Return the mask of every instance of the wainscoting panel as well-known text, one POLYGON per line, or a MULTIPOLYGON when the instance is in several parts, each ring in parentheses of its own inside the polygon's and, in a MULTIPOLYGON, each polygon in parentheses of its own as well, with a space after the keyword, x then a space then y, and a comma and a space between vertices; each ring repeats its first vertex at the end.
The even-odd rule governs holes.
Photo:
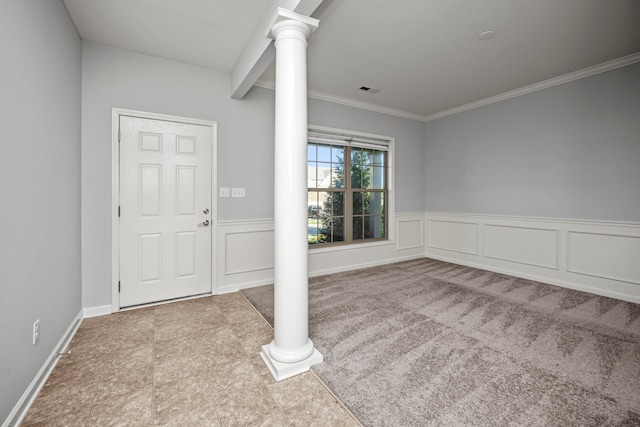
POLYGON ((640 237, 608 234, 590 233, 570 231, 568 235, 568 253, 567 270, 571 272, 614 280, 627 282, 640 285, 640 237))
MULTIPOLYGON (((417 258, 424 256, 616 298, 640 303, 640 223, 624 223, 446 213, 397 213, 390 228, 390 241, 327 248, 314 248, 309 250, 309 271, 311 276, 315 276, 417 258)), ((273 283, 273 220, 253 221, 222 221, 218 223, 217 293, 233 292, 241 289, 273 283)))
POLYGON ((218 294, 232 292, 242 289, 272 283, 273 279, 274 237, 274 225, 273 220, 254 220, 250 221, 218 221, 218 232, 217 289, 213 292, 218 294))
POLYGON ((424 248, 424 221, 423 217, 418 219, 402 219, 397 221, 397 249, 400 250, 420 248, 424 248))
POLYGON ((225 275, 234 274, 273 269, 273 252, 264 248, 272 248, 274 244, 274 232, 271 230, 260 230, 249 232, 231 232, 226 234, 226 248, 229 253, 234 254, 243 254, 243 256, 236 256, 226 257, 225 275))
MULTIPOLYGON (((217 290, 213 292, 220 294, 273 283, 273 269, 274 227, 273 220, 260 220, 256 221, 219 221, 218 226, 217 290)), ((314 248, 309 250, 309 276, 316 276, 423 257, 425 252, 424 243, 424 213, 396 213, 392 223, 389 227, 391 233, 390 240, 356 245, 337 246, 332 248, 314 248)))
POLYGON ((428 246, 431 248, 440 249, 474 255, 478 255, 478 224, 473 222, 453 221, 429 219, 428 246))
POLYGON ((558 269, 558 230, 534 228, 517 227, 493 224, 484 224, 484 256, 490 258, 554 269, 558 269))
POLYGON ((640 223, 622 222, 606 222, 575 220, 427 212, 424 217, 427 222, 425 256, 450 262, 479 268, 634 302, 640 303, 640 223), (473 250, 476 241, 478 250, 473 250))

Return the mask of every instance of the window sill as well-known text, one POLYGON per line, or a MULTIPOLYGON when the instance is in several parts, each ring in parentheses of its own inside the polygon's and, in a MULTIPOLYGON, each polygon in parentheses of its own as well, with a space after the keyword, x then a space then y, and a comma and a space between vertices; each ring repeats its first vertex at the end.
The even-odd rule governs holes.
POLYGON ((389 240, 361 243, 357 243, 340 245, 325 247, 309 247, 308 251, 310 255, 318 253, 335 252, 342 251, 363 249, 373 247, 392 245, 395 245, 395 241, 390 239, 389 240))

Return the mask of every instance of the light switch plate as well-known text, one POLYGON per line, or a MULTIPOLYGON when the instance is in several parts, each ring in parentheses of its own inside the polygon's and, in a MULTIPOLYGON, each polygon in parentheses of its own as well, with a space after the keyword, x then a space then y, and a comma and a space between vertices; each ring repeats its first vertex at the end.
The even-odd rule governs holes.
POLYGON ((231 197, 236 197, 240 198, 245 197, 245 188, 232 188, 231 191, 231 197))
POLYGON ((219 196, 222 197, 230 197, 230 188, 228 187, 220 187, 219 190, 219 196))

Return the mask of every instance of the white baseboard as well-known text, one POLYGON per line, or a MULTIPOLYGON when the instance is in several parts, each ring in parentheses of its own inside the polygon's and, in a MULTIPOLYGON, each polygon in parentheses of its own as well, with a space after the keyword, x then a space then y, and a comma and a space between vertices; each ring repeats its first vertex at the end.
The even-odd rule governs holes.
POLYGON ((634 222, 597 221, 453 213, 440 213, 426 212, 425 217, 425 253, 427 257, 524 278, 640 304, 640 265, 637 261, 637 256, 640 252, 640 223, 634 222))
MULTIPOLYGON (((239 290, 273 283, 274 273, 273 269, 274 259, 274 220, 257 220, 255 221, 225 221, 218 224, 217 288, 214 293, 221 294, 234 292, 239 290)), ((424 256, 424 228, 425 216, 423 212, 406 212, 394 214, 394 224, 389 226, 389 240, 330 247, 314 248, 309 250, 309 276, 316 276, 368 267, 417 258, 424 256)))
MULTIPOLYGON (((413 255, 388 259, 381 261, 367 263, 353 264, 347 266, 308 272, 310 277, 315 277, 330 274, 377 266, 415 259, 424 258, 424 254, 416 254, 418 255, 413 255)), ((241 290, 273 284, 273 278, 258 280, 260 281, 247 282, 229 286, 222 287, 218 289, 218 294, 224 294, 236 292, 241 290)))
POLYGON ((389 264, 399 262, 411 260, 416 259, 425 258, 423 253, 406 256, 390 258, 384 260, 380 260, 373 262, 362 263, 356 264, 352 264, 345 266, 334 268, 329 268, 321 270, 310 271, 309 276, 314 277, 330 274, 338 273, 355 270, 367 268, 389 264))
POLYGON ((255 281, 247 282, 243 282, 226 286, 218 287, 218 295, 226 294, 240 291, 240 290, 253 288, 271 284, 273 284, 273 278, 267 278, 255 281))
POLYGON ((82 310, 83 314, 83 318, 89 318, 102 316, 112 314, 112 305, 103 305, 101 306, 87 307, 82 310))
MULTIPOLYGON (((363 244, 309 249, 309 275, 312 277, 420 258, 428 257, 633 302, 640 303, 640 263, 636 262, 636 254, 640 254, 640 223, 632 222, 598 221, 434 212, 407 212, 395 214, 395 225, 389 227, 390 240, 363 244)), ((224 294, 273 283, 273 270, 274 222, 270 219, 247 221, 220 221, 218 225, 215 294, 224 294)), ((83 309, 85 318, 112 314, 111 304, 83 309)))
POLYGON ((83 318, 83 313, 81 310, 71 323, 40 369, 2 425, 2 427, 17 426, 21 423, 39 392, 46 382, 58 361, 58 354, 63 353, 76 332, 83 318))
POLYGON ((640 297, 634 296, 601 288, 556 280, 536 275, 526 274, 513 269, 498 268, 477 263, 465 261, 459 259, 435 255, 429 255, 426 257, 438 260, 480 269, 493 272, 521 278, 557 286, 585 292, 640 304, 640 297))

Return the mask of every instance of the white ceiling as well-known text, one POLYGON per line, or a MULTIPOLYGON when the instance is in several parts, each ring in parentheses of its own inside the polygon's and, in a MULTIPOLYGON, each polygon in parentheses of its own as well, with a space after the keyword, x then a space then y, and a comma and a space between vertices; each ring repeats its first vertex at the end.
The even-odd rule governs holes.
MULTIPOLYGON (((640 52, 640 0, 325 0, 313 16, 320 19, 320 26, 309 41, 309 90, 407 112, 419 116, 427 116, 618 58, 640 52), (480 40, 477 35, 486 30, 494 30, 497 34, 491 40, 480 40), (357 89, 363 85, 381 89, 376 95, 357 89)), ((268 10, 269 0, 63 0, 83 39, 224 71, 231 72, 254 31, 268 10)), ((272 66, 262 76, 261 81, 273 81, 272 66)))
POLYGON ((231 71, 250 38, 269 6, 271 0, 70 0, 63 0, 66 7, 82 39, 105 44, 121 48, 227 72, 231 71))

